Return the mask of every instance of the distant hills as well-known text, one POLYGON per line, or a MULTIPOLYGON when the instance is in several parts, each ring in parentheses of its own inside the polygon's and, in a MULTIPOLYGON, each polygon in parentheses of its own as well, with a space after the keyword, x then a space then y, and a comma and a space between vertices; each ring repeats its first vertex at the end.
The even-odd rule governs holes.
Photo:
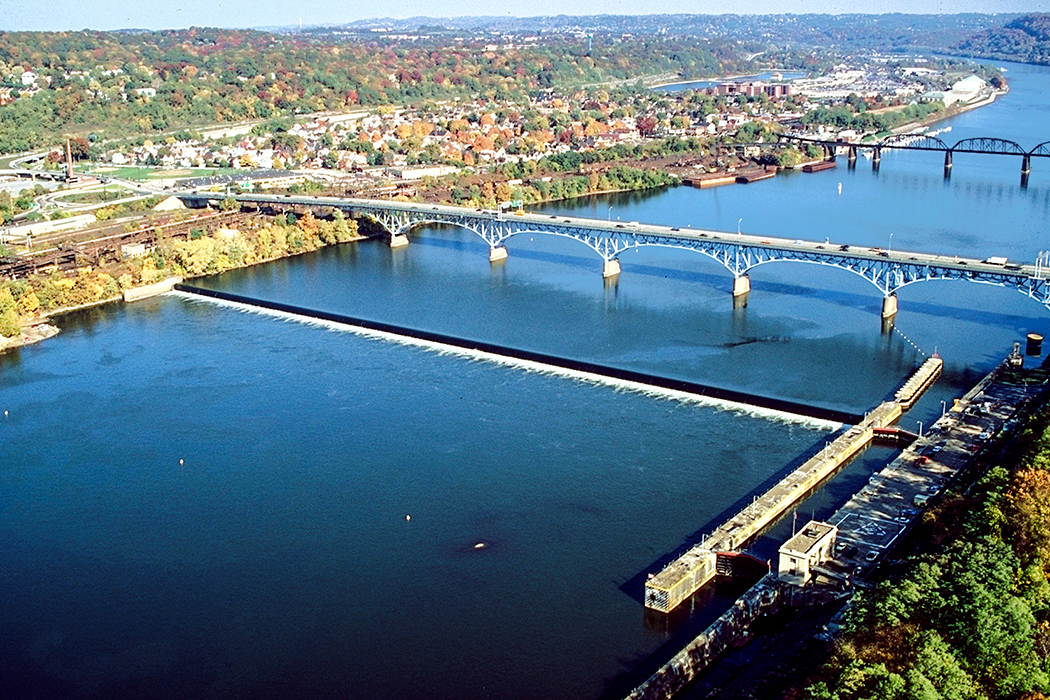
POLYGON ((510 17, 488 16, 445 18, 426 17, 369 19, 333 26, 270 28, 279 32, 370 36, 377 34, 469 35, 572 34, 605 35, 615 34, 680 36, 714 40, 734 40, 765 43, 785 47, 821 47, 843 52, 858 51, 900 52, 926 49, 942 51, 981 32, 1001 27, 1003 22, 1017 18, 1019 14, 990 14, 968 13, 944 15, 895 14, 779 14, 775 15, 711 14, 679 14, 510 17))
POLYGON ((954 46, 953 50, 968 56, 982 57, 1044 65, 1050 65, 1050 14, 1042 13, 1019 17, 998 28, 985 30, 954 46))

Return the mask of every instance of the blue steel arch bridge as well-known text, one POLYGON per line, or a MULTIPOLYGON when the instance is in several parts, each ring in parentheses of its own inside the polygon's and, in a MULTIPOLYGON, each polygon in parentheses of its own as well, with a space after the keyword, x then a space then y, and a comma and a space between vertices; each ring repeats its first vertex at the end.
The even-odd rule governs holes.
POLYGON ((203 207, 231 196, 242 204, 278 211, 339 210, 352 217, 369 219, 383 229, 392 247, 408 244, 408 230, 430 224, 454 225, 472 231, 489 245, 491 262, 507 257, 506 242, 517 235, 551 235, 573 239, 591 249, 603 260, 603 276, 612 277, 620 273, 619 255, 645 245, 692 250, 717 262, 733 274, 733 296, 745 298, 750 290, 749 272, 762 265, 777 262, 801 262, 838 268, 858 275, 874 286, 883 296, 883 318, 892 318, 897 310, 896 292, 915 283, 938 280, 958 280, 1011 288, 1050 309, 1050 263, 1014 264, 1004 258, 970 259, 953 256, 779 238, 756 235, 574 217, 553 216, 524 212, 509 212, 383 200, 291 195, 188 193, 177 195, 189 206, 203 207))

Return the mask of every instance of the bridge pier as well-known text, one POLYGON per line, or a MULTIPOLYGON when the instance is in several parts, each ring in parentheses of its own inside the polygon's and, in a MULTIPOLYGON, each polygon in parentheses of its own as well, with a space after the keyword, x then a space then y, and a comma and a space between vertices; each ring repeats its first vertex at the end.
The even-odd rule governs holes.
POLYGON ((945 151, 944 170, 944 176, 947 180, 950 176, 953 165, 952 150, 945 151))
POLYGON ((852 164, 857 160, 857 147, 854 145, 850 145, 848 149, 848 162, 852 164))
POLYGON ((891 319, 897 314, 898 308, 898 301, 895 294, 891 294, 884 297, 882 305, 882 319, 891 319))
POLYGON ((493 263, 504 260, 508 257, 508 252, 505 246, 499 246, 490 248, 489 257, 489 261, 493 263))
POLYGON ((409 245, 409 242, 407 236, 403 234, 394 234, 392 233, 388 242, 390 248, 397 248, 409 245))
POLYGON ((873 169, 877 170, 879 165, 881 162, 881 147, 876 146, 873 150, 873 158, 872 156, 873 169))
POLYGON ((612 278, 620 274, 621 270, 619 260, 616 258, 612 258, 604 261, 602 275, 604 279, 612 278))
POLYGON ((733 292, 734 298, 738 297, 745 296, 750 292, 750 281, 748 275, 744 274, 734 277, 733 292))

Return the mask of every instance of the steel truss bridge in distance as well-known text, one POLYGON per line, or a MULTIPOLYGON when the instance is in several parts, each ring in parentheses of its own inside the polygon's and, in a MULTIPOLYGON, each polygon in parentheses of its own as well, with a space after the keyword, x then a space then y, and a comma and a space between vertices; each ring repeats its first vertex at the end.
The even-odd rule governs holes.
POLYGON ((883 319, 892 319, 897 310, 897 291, 912 284, 936 280, 958 280, 1012 288, 1050 309, 1050 268, 1037 264, 1011 264, 1003 258, 973 259, 961 257, 770 237, 747 234, 609 221, 521 212, 508 212, 396 201, 295 195, 188 193, 177 195, 189 206, 203 207, 231 197, 244 205, 252 205, 280 211, 313 210, 323 211, 339 210, 352 217, 369 219, 383 228, 392 247, 408 244, 407 232, 414 227, 432 224, 454 225, 473 231, 489 245, 491 262, 507 258, 506 242, 517 234, 544 234, 573 239, 594 250, 603 261, 603 277, 614 277, 620 273, 619 255, 642 246, 658 246, 695 251, 719 263, 733 275, 733 296, 743 302, 750 291, 749 272, 761 265, 777 262, 801 262, 838 268, 856 274, 875 286, 883 296, 883 319))
POLYGON ((1007 155, 1021 158, 1021 186, 1027 187, 1030 174, 1032 157, 1050 157, 1050 141, 1043 142, 1028 151, 1015 141, 993 137, 982 137, 963 139, 950 146, 935 136, 923 134, 895 134, 878 141, 860 143, 838 139, 825 139, 781 134, 778 142, 746 144, 744 145, 772 148, 798 144, 819 146, 824 152, 825 158, 832 159, 839 150, 846 150, 849 163, 855 163, 859 151, 870 151, 872 155, 872 167, 878 170, 883 149, 939 152, 944 154, 944 176, 949 179, 953 166, 953 156, 958 153, 992 155, 1007 155))

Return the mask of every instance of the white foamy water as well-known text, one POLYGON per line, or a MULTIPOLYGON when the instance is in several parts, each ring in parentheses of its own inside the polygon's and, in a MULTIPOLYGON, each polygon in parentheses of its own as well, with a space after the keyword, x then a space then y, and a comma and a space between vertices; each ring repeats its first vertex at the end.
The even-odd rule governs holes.
POLYGON ((487 362, 524 371, 567 378, 586 383, 610 387, 619 391, 629 391, 657 399, 672 400, 755 417, 776 422, 791 423, 818 430, 833 432, 842 428, 843 424, 773 409, 670 389, 593 373, 478 350, 474 350, 399 334, 365 328, 351 324, 321 319, 304 314, 291 313, 254 305, 195 294, 190 292, 174 291, 166 293, 194 303, 204 303, 233 309, 243 313, 250 313, 356 335, 406 346, 421 348, 438 354, 454 356, 470 360, 487 362))

